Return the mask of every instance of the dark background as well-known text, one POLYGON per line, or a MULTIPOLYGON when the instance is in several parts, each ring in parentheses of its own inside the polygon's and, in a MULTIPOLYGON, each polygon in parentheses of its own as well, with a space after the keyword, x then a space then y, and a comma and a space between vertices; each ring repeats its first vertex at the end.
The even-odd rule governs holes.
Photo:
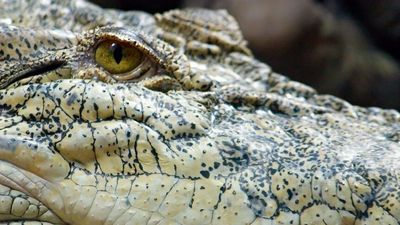
POLYGON ((137 0, 133 1, 119 0, 112 1, 100 0, 91 0, 104 7, 128 10, 142 10, 152 13, 166 11, 170 9, 186 7, 203 7, 216 9, 225 8, 237 19, 246 39, 257 58, 269 64, 275 71, 312 86, 317 89, 320 93, 336 95, 358 105, 400 109, 400 0, 261 0, 150 0, 137 0))

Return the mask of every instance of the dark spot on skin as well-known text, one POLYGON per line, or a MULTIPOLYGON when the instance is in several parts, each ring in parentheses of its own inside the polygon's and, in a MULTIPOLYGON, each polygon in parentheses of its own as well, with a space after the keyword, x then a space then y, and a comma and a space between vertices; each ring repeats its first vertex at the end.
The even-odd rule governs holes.
POLYGON ((210 174, 209 171, 202 170, 204 171, 200 171, 200 173, 203 177, 208 178, 209 178, 210 174))
POLYGON ((24 39, 25 45, 26 43, 27 48, 31 48, 31 46, 28 40, 26 39, 24 39))
POLYGON ((67 103, 68 104, 66 105, 71 106, 73 102, 77 99, 78 96, 74 93, 68 98, 67 103))
POLYGON ((289 189, 287 190, 288 196, 288 200, 291 200, 293 196, 293 192, 289 189))

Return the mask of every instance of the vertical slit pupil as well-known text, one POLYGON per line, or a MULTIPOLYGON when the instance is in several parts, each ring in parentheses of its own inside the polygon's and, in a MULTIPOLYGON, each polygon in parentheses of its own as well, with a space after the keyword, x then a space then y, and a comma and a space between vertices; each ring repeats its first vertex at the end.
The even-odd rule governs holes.
POLYGON ((121 62, 123 55, 123 50, 122 46, 116 43, 113 43, 110 48, 110 49, 113 54, 113 56, 117 64, 119 64, 121 62))

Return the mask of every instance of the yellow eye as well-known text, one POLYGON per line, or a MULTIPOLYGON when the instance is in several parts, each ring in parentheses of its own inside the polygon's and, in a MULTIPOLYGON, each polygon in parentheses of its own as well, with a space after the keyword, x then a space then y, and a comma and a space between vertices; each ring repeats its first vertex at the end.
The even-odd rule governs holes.
POLYGON ((136 68, 142 61, 143 54, 137 49, 127 44, 119 43, 115 41, 109 40, 105 40, 98 44, 95 53, 95 61, 109 72, 113 74, 119 74, 128 72, 136 68))

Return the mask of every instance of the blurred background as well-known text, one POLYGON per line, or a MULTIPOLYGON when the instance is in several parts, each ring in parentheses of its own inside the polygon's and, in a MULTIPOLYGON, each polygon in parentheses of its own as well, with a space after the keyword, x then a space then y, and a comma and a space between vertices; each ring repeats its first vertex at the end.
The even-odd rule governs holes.
POLYGON ((286 75, 295 80, 306 83, 317 89, 320 93, 336 95, 356 105, 369 106, 379 106, 385 108, 394 108, 400 111, 400 0, 229 0, 137 0, 133 1, 119 0, 91 0, 104 7, 126 10, 142 10, 152 13, 166 11, 173 8, 194 7, 200 7, 216 9, 226 9, 237 19, 246 39, 256 58, 269 64, 276 72, 286 75))

